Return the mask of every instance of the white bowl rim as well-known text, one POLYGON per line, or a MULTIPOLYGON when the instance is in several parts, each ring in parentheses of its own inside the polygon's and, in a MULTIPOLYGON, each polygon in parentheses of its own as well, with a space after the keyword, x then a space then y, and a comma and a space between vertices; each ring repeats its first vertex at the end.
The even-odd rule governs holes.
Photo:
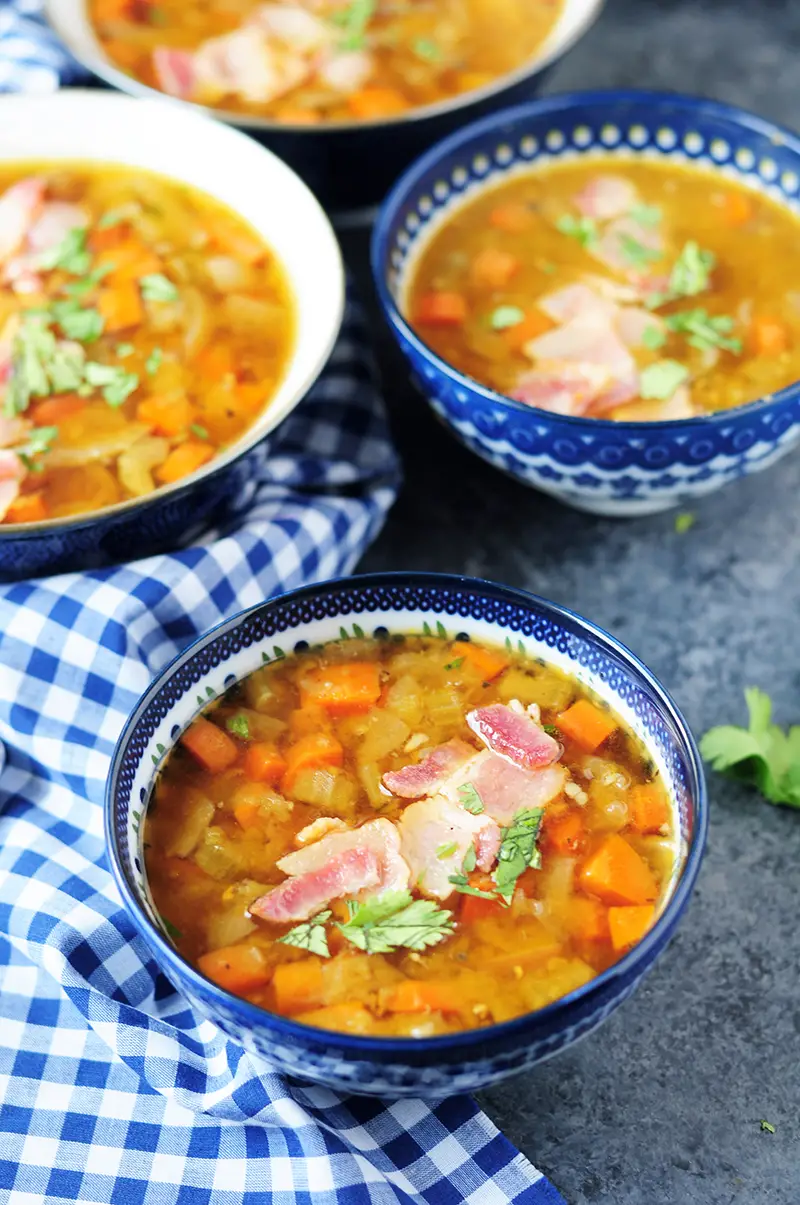
POLYGON ((159 97, 243 129, 291 133, 298 136, 317 137, 330 133, 364 130, 406 125, 456 111, 503 93, 507 89, 547 69, 573 48, 596 22, 606 4, 606 0, 581 0, 587 6, 568 35, 558 38, 559 25, 564 19, 564 11, 543 42, 539 52, 521 66, 482 87, 432 104, 416 107, 395 116, 364 121, 345 121, 325 122, 315 126, 275 121, 253 115, 203 105, 173 97, 140 81, 116 67, 104 54, 89 56, 77 53, 70 29, 59 9, 59 0, 44 0, 44 9, 47 20, 75 58, 85 67, 117 89, 140 97, 159 97))
MULTIPOLYGON (((337 301, 326 337, 297 387, 272 420, 268 417, 271 403, 267 403, 263 413, 267 418, 254 434, 252 427, 227 449, 192 474, 170 485, 160 486, 151 493, 138 498, 132 498, 92 511, 30 523, 0 524, 0 543, 68 529, 74 531, 122 516, 127 512, 156 505, 168 497, 174 499, 192 490, 200 482, 224 470, 249 452, 277 428, 306 396, 327 363, 340 335, 346 300, 345 272, 339 244, 329 220, 313 193, 297 174, 275 154, 235 128, 220 126, 224 137, 268 157, 286 179, 291 178, 293 186, 305 193, 312 209, 329 238, 337 275, 334 285, 337 301)), ((169 106, 154 92, 154 99, 143 101, 123 93, 71 87, 66 95, 58 92, 44 95, 11 93, 0 96, 0 122, 5 107, 54 107, 54 119, 63 123, 63 102, 90 107, 107 106, 125 108, 135 117, 136 113, 167 108, 174 114, 175 106, 169 106)), ((191 123, 202 123, 209 120, 201 114, 186 110, 183 116, 191 123)), ((290 355, 284 368, 284 377, 294 357, 290 355)), ((287 282, 292 293, 292 281, 287 272, 287 282)), ((67 161, 74 157, 66 154, 62 157, 67 161)), ((114 167, 114 160, 102 160, 114 167)), ((181 177, 168 177, 179 183, 181 177)), ((281 264, 280 254, 276 251, 276 257, 281 264)))

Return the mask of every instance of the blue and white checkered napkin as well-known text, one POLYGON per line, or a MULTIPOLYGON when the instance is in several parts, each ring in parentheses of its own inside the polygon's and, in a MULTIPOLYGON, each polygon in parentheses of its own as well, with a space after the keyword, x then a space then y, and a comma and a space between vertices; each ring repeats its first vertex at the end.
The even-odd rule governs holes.
MULTIPOLYGON (((349 571, 379 529, 394 496, 399 475, 357 315, 351 304, 332 362, 309 397, 274 435, 261 480, 246 514, 227 515, 224 526, 201 545, 133 564, 0 587, 0 740, 6 745, 7 765, 0 769, 0 1201, 12 1205, 68 1200, 110 1205, 356 1205, 504 1205, 563 1205, 560 1195, 504 1138, 470 1098, 454 1098, 435 1108, 414 1100, 385 1104, 286 1081, 192 1012, 155 966, 120 906, 103 853, 102 803, 112 750, 126 717, 156 672, 185 644, 227 615, 286 589, 349 571)), ((35 21, 36 0, 0 1, 0 89, 53 86, 68 61, 35 21)))

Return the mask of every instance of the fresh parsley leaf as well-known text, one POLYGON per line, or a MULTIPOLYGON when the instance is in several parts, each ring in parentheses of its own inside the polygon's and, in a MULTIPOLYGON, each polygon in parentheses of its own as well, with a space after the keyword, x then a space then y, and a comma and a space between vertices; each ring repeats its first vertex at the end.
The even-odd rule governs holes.
POLYGON ((491 314, 489 318, 489 322, 492 329, 498 331, 502 331, 520 324, 525 319, 525 313, 521 308, 511 305, 500 305, 491 314))
POLYGON ((576 217, 572 215, 566 214, 557 220, 556 225, 558 230, 562 233, 577 240, 583 247, 588 248, 596 242, 599 236, 596 221, 588 216, 576 217))
POLYGON ((710 282, 710 273, 716 262, 716 257, 712 252, 701 249, 694 240, 685 243, 672 269, 669 282, 669 292, 674 297, 693 296, 707 289, 710 282))
POLYGON ((419 57, 430 62, 439 62, 442 58, 442 52, 439 44, 432 39, 421 37, 415 40, 412 45, 413 52, 419 57))
POLYGON ((148 301, 159 302, 171 302, 177 300, 179 293, 174 283, 167 277, 161 273, 147 274, 139 279, 139 284, 143 298, 148 301))
POLYGON ((713 768, 754 787, 771 803, 800 807, 800 726, 795 726, 785 732, 771 721, 772 704, 769 695, 752 686, 744 691, 750 721, 747 729, 727 725, 713 728, 704 736, 700 744, 701 753, 713 768))
POLYGON ((741 354, 743 341, 728 334, 734 328, 734 318, 724 315, 712 316, 704 309, 699 308, 670 315, 664 320, 671 331, 687 334, 689 344, 700 350, 718 348, 741 354))
POLYGON ((448 877, 448 881, 458 893, 465 894, 487 899, 496 899, 495 892, 487 891, 471 886, 465 874, 456 874, 448 877))
POLYGON ((48 451, 58 435, 58 426, 48 426, 50 427, 33 428, 30 432, 26 443, 13 449, 27 470, 34 473, 41 472, 43 467, 39 462, 39 457, 48 451))
POLYGON ((325 925, 332 915, 331 911, 327 910, 315 915, 307 921, 296 926, 277 940, 281 943, 307 950, 312 953, 326 958, 330 956, 325 929, 325 925))
POLYGON ((662 210, 657 206, 652 206, 644 204, 638 204, 631 209, 629 213, 630 218, 641 226, 650 227, 654 227, 658 225, 662 219, 662 210))
POLYGON ((103 332, 104 326, 104 319, 98 310, 89 308, 90 309, 80 309, 67 313, 62 314, 57 320, 65 336, 70 339, 85 343, 93 342, 97 340, 103 332))
POLYGON ((438 846, 436 852, 437 859, 442 860, 447 859, 457 852, 458 848, 458 844, 454 841, 449 843, 444 843, 438 846))
POLYGON ((634 268, 646 268, 654 262, 661 258, 662 252, 649 247, 627 233, 622 233, 619 237, 620 250, 623 256, 634 268))
POLYGON ((82 298, 92 291, 96 286, 113 268, 113 264, 106 264, 93 269, 85 276, 75 280, 65 283, 62 291, 72 298, 82 298))
POLYGON ((666 340, 666 333, 659 327, 654 325, 645 328, 642 334, 642 344, 647 348, 651 350, 657 350, 661 348, 666 340))
POLYGON ((399 948, 418 950, 437 944, 453 932, 453 917, 451 912, 440 908, 431 900, 414 900, 409 891, 389 892, 357 906, 346 923, 336 925, 342 933, 353 945, 369 953, 388 953, 399 948))
POLYGON ((671 359, 664 359, 656 362, 644 368, 640 375, 640 394, 643 399, 667 400, 672 397, 677 389, 689 376, 689 371, 685 366, 671 359))
POLYGON ((135 346, 130 343, 122 343, 117 345, 115 350, 118 357, 122 358, 126 358, 135 352, 135 346))
POLYGON ((191 424, 188 430, 198 438, 204 440, 208 440, 209 434, 206 429, 198 424, 191 424))
POLYGON ((226 720, 226 727, 229 732, 243 740, 250 740, 250 728, 248 719, 246 715, 240 713, 231 717, 226 720))
POLYGON ((463 664, 465 659, 464 657, 459 657, 448 663, 444 667, 445 670, 456 670, 460 668, 463 664))
POLYGON ((555 739, 560 740, 562 735, 559 729, 555 725, 543 724, 543 730, 549 735, 555 739))
POLYGON ((160 915, 161 924, 169 937, 174 941, 177 941, 181 939, 183 935, 172 922, 170 922, 165 916, 160 915))
POLYGON ((775 1126, 766 1120, 762 1119, 760 1122, 760 1128, 762 1132, 767 1132, 773 1135, 776 1131, 775 1126))
POLYGON ((85 351, 82 347, 76 344, 70 345, 61 344, 56 346, 47 366, 48 376, 54 393, 79 391, 84 381, 85 351))
POLYGON ((483 802, 477 790, 472 783, 467 782, 458 788, 458 792, 461 805, 469 812, 474 815, 481 814, 485 810, 483 802))
POLYGON ((506 902, 510 903, 517 881, 522 873, 530 867, 538 869, 541 865, 541 855, 537 845, 537 840, 544 812, 542 808, 522 809, 516 813, 510 826, 502 830, 502 840, 494 876, 497 892, 506 902))
POLYGON ((674 523, 675 531, 679 534, 683 534, 689 530, 694 524, 696 520, 696 516, 689 512, 677 514, 674 523))
POLYGON ((74 276, 83 276, 90 270, 91 256, 86 246, 88 230, 84 227, 76 227, 69 231, 56 247, 41 253, 37 260, 38 266, 45 271, 60 269, 74 276))
POLYGON ((106 365, 90 361, 85 364, 85 374, 86 382, 91 386, 102 389, 103 396, 107 403, 114 407, 122 405, 129 395, 135 391, 139 384, 139 378, 137 374, 126 372, 122 367, 106 365))
POLYGON ((145 366, 148 375, 155 375, 159 368, 163 360, 163 352, 161 348, 155 347, 148 357, 145 366))
POLYGON ((465 854, 462 865, 462 871, 464 874, 468 874, 475 870, 477 859, 475 848, 473 844, 470 844, 465 854))
POLYGON ((124 221, 130 214, 130 205, 124 205, 119 207, 109 210, 99 218, 96 224, 98 229, 103 230, 109 229, 118 225, 124 221))
POLYGON ((366 35, 369 24, 376 11, 377 4, 376 0, 351 0, 350 4, 332 14, 330 19, 342 29, 342 39, 339 47, 344 50, 358 50, 363 48, 366 43, 366 35))
POLYGON ((7 417, 13 417, 27 410, 31 398, 48 396, 51 388, 47 370, 56 348, 55 336, 38 317, 26 316, 15 338, 12 351, 12 375, 5 395, 4 412, 7 417))

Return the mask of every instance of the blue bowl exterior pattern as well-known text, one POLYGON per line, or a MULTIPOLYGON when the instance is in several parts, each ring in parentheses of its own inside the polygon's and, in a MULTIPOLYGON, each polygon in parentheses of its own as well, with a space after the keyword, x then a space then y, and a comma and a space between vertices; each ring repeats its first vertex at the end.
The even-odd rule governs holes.
POLYGON ((398 183, 382 208, 373 236, 373 271, 383 307, 415 380, 438 416, 468 448, 507 473, 578 508, 600 514, 634 516, 683 505, 731 481, 770 466, 800 440, 800 386, 795 384, 768 398, 710 416, 654 423, 618 422, 559 416, 504 398, 451 368, 421 341, 404 320, 399 310, 420 249, 442 220, 482 188, 498 186, 507 176, 583 156, 602 157, 610 168, 617 159, 644 158, 681 164, 695 163, 766 194, 796 214, 800 208, 800 140, 789 132, 728 105, 676 95, 627 90, 561 95, 511 109, 470 126, 430 150, 398 183))
POLYGON ((338 1089, 385 1097, 444 1095, 474 1090, 536 1065, 597 1027, 635 988, 670 939, 689 899, 700 865, 707 827, 705 789, 700 761, 690 733, 668 696, 636 658, 615 640, 567 610, 524 593, 488 583, 441 575, 391 574, 337 581, 294 592, 238 615, 190 646, 163 671, 136 708, 117 745, 107 795, 106 828, 110 862, 124 901, 139 933, 173 983, 229 1036, 285 1073, 338 1089), (681 870, 656 925, 634 951, 583 988, 538 1012, 478 1031, 421 1040, 368 1038, 320 1031, 268 1013, 226 993, 183 962, 164 933, 148 892, 142 861, 142 824, 156 772, 185 727, 209 702, 250 671, 293 650, 301 640, 310 643, 343 635, 406 633, 421 629, 509 642, 516 651, 563 666, 608 700, 643 738, 671 788, 680 819, 681 870))

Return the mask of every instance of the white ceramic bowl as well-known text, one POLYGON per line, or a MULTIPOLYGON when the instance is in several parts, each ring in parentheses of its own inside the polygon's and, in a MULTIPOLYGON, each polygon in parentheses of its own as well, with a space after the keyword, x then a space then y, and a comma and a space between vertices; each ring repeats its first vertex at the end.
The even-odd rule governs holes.
POLYGON ((76 161, 122 165, 154 172, 204 191, 230 207, 256 230, 275 253, 287 276, 296 309, 295 344, 282 380, 261 417, 241 439, 192 476, 141 499, 127 501, 88 515, 0 528, 0 575, 19 576, 81 563, 81 549, 109 539, 129 556, 156 531, 161 544, 176 540, 232 487, 225 473, 281 423, 307 393, 327 361, 339 331, 344 309, 344 273, 338 243, 328 220, 310 191, 282 161, 240 132, 182 107, 155 100, 137 100, 109 92, 71 90, 48 96, 7 96, 0 98, 0 162, 76 161))

